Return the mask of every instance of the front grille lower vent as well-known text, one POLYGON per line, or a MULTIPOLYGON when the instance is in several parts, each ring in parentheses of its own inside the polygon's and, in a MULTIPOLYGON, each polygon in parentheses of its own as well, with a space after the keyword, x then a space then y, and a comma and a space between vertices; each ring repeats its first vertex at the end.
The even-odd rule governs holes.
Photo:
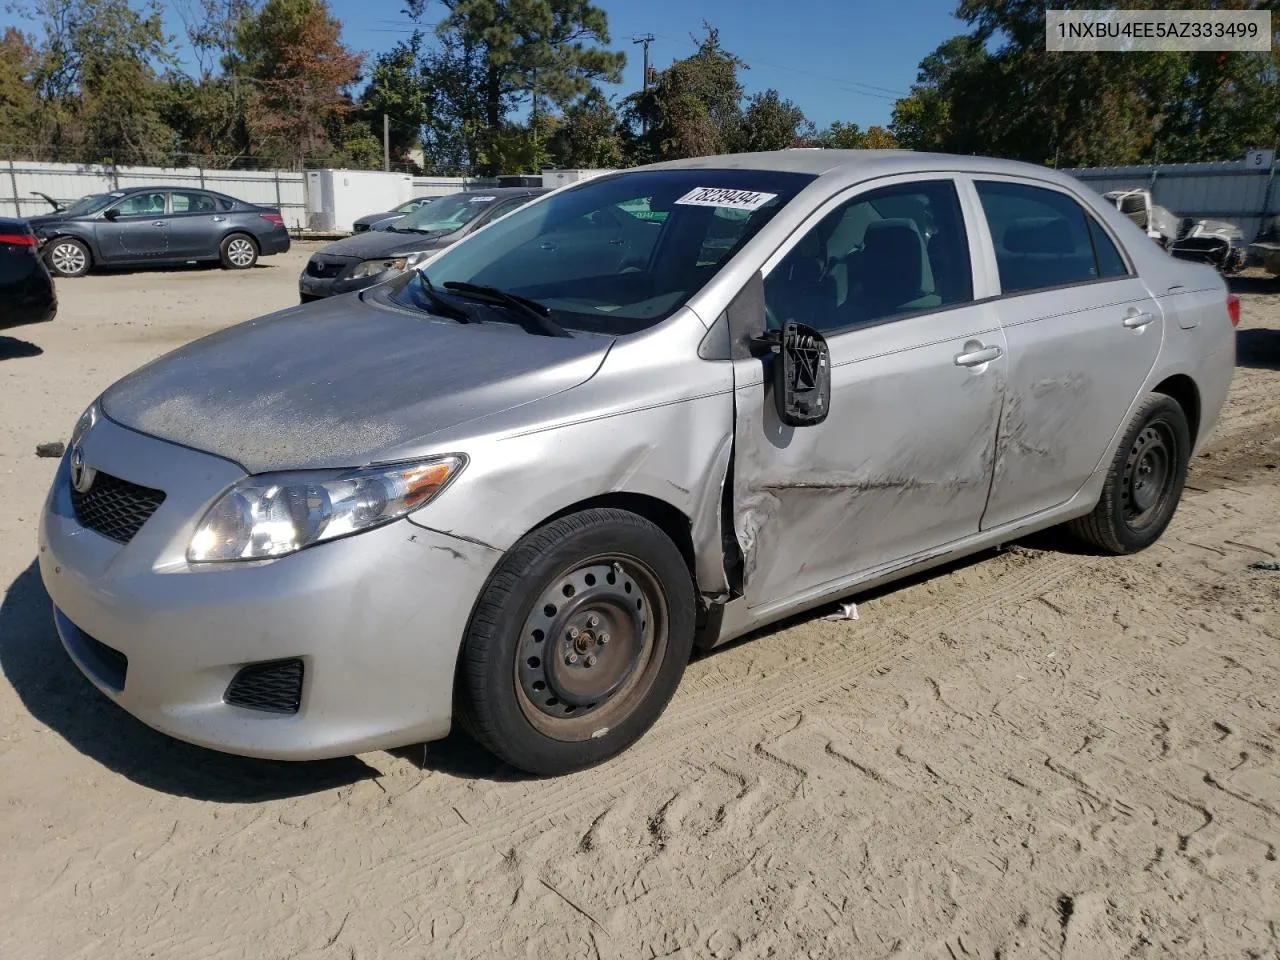
POLYGON ((72 488, 71 499, 74 512, 79 524, 121 544, 128 544, 164 501, 164 492, 139 485, 98 471, 89 490, 82 493, 72 488))
POLYGON ((226 703, 248 709, 281 714, 296 714, 300 708, 304 668, 302 660, 294 659, 254 663, 241 668, 228 687, 223 698, 226 703))

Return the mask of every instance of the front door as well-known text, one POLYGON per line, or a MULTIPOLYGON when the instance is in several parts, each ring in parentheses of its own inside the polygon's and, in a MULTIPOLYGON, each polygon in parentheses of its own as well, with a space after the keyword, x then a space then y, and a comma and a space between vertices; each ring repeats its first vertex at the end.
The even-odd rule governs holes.
POLYGON ((108 261, 140 261, 164 256, 168 245, 168 222, 166 218, 165 194, 161 192, 145 192, 128 195, 111 208, 115 214, 115 219, 105 219, 100 227, 101 249, 108 261))
POLYGON ((168 217, 168 255, 176 258, 211 259, 218 256, 222 228, 226 221, 226 214, 220 211, 216 200, 210 195, 194 191, 172 191, 170 195, 170 213, 168 217))
POLYGON ((981 526, 990 529, 1063 504, 1082 488, 1102 460, 1112 455, 1114 438, 1157 358, 1163 333, 1162 309, 1125 260, 1109 231, 1074 198, 1059 188, 1012 180, 980 179, 974 183, 994 249, 1002 295, 995 303, 1009 345, 1008 376, 991 497, 981 526))
POLYGON ((766 379, 765 359, 735 359, 736 426, 733 480, 734 528, 743 556, 744 593, 751 608, 765 607, 833 587, 850 577, 933 553, 942 545, 976 533, 988 495, 1007 360, 1004 339, 991 304, 974 302, 971 247, 955 184, 950 178, 904 180, 833 201, 765 265, 764 294, 766 322, 773 329, 791 318, 815 328, 828 339, 832 392, 829 416, 819 425, 794 428, 780 423, 766 379))

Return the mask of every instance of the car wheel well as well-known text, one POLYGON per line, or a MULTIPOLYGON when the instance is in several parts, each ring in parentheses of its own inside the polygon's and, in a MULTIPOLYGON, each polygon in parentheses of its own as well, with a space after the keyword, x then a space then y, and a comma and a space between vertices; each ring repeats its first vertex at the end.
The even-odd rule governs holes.
POLYGON ((1199 437, 1201 409, 1199 392, 1194 381, 1186 374, 1177 374, 1167 378, 1155 387, 1153 392, 1167 395, 1177 402, 1182 409, 1187 419, 1193 449, 1199 437))
POLYGON ((669 503, 651 495, 627 492, 617 492, 594 497, 569 505, 538 523, 533 529, 538 529, 567 515, 595 508, 615 508, 636 514, 652 522, 668 536, 678 548, 696 584, 696 569, 691 522, 683 512, 669 503))

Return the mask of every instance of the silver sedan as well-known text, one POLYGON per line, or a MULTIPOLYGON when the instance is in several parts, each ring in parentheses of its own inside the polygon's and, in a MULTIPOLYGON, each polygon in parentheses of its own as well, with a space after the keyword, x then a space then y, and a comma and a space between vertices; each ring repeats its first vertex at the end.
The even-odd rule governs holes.
POLYGON ((1123 555, 1152 545, 1175 515, 1190 456, 1209 436, 1233 375, 1234 339, 1228 293, 1214 269, 1171 259, 1124 216, 1077 181, 1044 168, 997 160, 899 152, 790 151, 676 161, 600 177, 547 194, 410 272, 352 296, 281 311, 195 341, 113 384, 81 417, 50 491, 39 532, 40 566, 66 650, 99 690, 154 728, 193 743, 244 755, 289 759, 325 758, 444 737, 456 720, 498 757, 535 774, 559 773, 605 760, 641 737, 668 704, 694 647, 713 647, 771 622, 1044 528, 1064 524, 1094 549, 1123 555))

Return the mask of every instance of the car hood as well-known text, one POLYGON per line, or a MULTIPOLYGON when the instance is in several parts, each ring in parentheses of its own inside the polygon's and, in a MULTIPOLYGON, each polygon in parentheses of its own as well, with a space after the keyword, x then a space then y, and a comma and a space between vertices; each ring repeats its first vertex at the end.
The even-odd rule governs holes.
POLYGON ((70 220, 78 220, 82 219, 79 215, 71 216, 64 213, 52 213, 48 214, 26 218, 27 221, 33 232, 39 232, 41 228, 70 220))
POLYGON ((431 250, 447 245, 449 234, 431 234, 401 233, 386 231, 371 231, 351 236, 327 245, 320 250, 320 254, 358 258, 364 260, 431 250))
POLYGON ((531 334, 513 323, 464 324, 345 297, 280 312, 234 326, 191 343, 144 366, 110 387, 101 399, 104 414, 126 427, 231 460, 251 473, 279 470, 359 466, 396 456, 440 431, 575 387, 595 375, 612 341, 595 335, 558 338, 531 334))

